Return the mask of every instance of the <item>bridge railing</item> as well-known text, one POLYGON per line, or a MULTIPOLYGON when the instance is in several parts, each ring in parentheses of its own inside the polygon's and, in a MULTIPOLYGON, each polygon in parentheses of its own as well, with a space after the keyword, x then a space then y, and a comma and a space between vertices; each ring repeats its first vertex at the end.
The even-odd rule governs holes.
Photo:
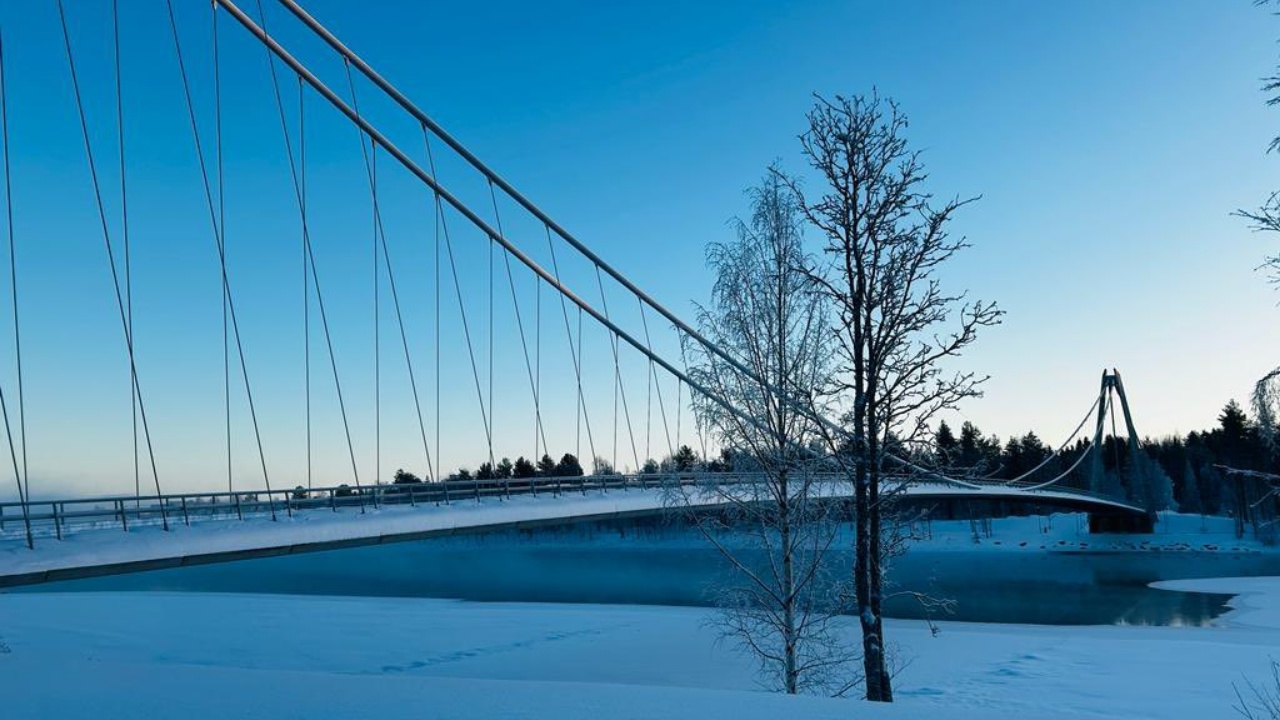
MULTIPOLYGON (((554 496, 613 490, 647 489, 697 485, 707 473, 670 473, 457 480, 353 487, 345 485, 306 488, 238 490, 234 491, 86 497, 0 503, 0 537, 25 533, 25 522, 30 522, 33 536, 62 538, 68 531, 111 528, 127 531, 134 527, 181 522, 186 525, 199 520, 291 516, 298 511, 357 509, 363 512, 385 506, 447 505, 458 502, 517 496, 554 496)), ((749 482, 756 478, 748 473, 716 473, 718 484, 749 482)))

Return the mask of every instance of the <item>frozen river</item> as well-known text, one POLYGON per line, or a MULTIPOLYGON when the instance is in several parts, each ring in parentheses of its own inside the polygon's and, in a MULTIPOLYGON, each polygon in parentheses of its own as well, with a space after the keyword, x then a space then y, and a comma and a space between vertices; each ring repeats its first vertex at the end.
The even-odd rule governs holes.
MULTIPOLYGON (((260 593, 347 596, 446 598, 499 602, 533 602, 705 606, 711 604, 716 588, 733 579, 721 557, 692 532, 676 529, 597 526, 567 530, 438 539, 251 560, 49 584, 27 591, 160 591, 260 593)), ((954 615, 936 618, 965 621, 1063 625, 1204 625, 1225 611, 1229 595, 1161 590, 1149 586, 1156 581, 1203 577, 1280 575, 1280 555, 1254 552, 1119 553, 1082 551, 992 552, 985 548, 942 548, 924 542, 894 562, 891 578, 898 588, 925 592, 955 601, 954 615)), ((912 599, 898 598, 888 603, 885 613, 898 618, 922 617, 922 610, 912 599)), ((845 551, 832 556, 833 567, 847 567, 852 558, 845 551)))

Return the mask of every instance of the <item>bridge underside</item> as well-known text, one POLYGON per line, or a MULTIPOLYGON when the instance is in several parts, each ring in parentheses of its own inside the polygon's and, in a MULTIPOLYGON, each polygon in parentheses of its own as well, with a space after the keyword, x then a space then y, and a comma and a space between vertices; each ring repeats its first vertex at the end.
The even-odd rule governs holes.
POLYGON ((1154 531, 1154 519, 1147 514, 1133 509, 1117 507, 1101 507, 1089 498, 1056 497, 1049 501, 1040 500, 1028 501, 1022 498, 1010 499, 996 497, 978 498, 961 496, 937 497, 906 497, 901 502, 906 508, 925 513, 932 520, 962 520, 1005 517, 1042 515, 1047 512, 1079 512, 1088 514, 1090 533, 1118 533, 1131 534, 1150 533, 1154 531))

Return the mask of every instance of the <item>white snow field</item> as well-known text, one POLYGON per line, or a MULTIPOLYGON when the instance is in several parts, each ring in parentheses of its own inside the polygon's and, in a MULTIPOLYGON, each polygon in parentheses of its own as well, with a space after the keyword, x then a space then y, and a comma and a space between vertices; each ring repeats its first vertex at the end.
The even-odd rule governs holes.
POLYGON ((1243 593, 1213 628, 1027 626, 945 623, 935 638, 921 622, 889 621, 890 636, 908 663, 897 678, 898 703, 883 707, 849 699, 793 698, 757 691, 751 661, 726 644, 706 625, 711 612, 692 608, 474 603, 423 599, 181 593, 0 593, 0 718, 263 718, 534 718, 596 720, 604 718, 751 719, 760 718, 1157 718, 1173 720, 1232 717, 1232 682, 1263 675, 1269 655, 1280 654, 1280 577, 1168 582, 1169 587, 1243 593))

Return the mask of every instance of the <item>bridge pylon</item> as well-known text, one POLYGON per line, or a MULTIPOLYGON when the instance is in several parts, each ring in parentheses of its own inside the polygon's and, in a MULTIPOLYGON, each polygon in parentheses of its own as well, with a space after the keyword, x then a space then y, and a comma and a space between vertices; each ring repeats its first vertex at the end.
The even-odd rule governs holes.
MULTIPOLYGON (((1151 532, 1157 517, 1155 511, 1157 505, 1149 466, 1150 462, 1139 443, 1128 400, 1119 371, 1112 368, 1102 370, 1097 416, 1093 441, 1095 451, 1091 476, 1091 488, 1094 492, 1121 491, 1123 486, 1112 488, 1102 487, 1106 477, 1103 468, 1103 435, 1109 405, 1112 419, 1112 436, 1117 442, 1115 402, 1118 398, 1127 434, 1129 465, 1128 499, 1148 509, 1145 518, 1131 516, 1090 514, 1090 532, 1151 532)), ((1116 476, 1118 484, 1121 467, 1119 447, 1116 445, 1116 476)))

